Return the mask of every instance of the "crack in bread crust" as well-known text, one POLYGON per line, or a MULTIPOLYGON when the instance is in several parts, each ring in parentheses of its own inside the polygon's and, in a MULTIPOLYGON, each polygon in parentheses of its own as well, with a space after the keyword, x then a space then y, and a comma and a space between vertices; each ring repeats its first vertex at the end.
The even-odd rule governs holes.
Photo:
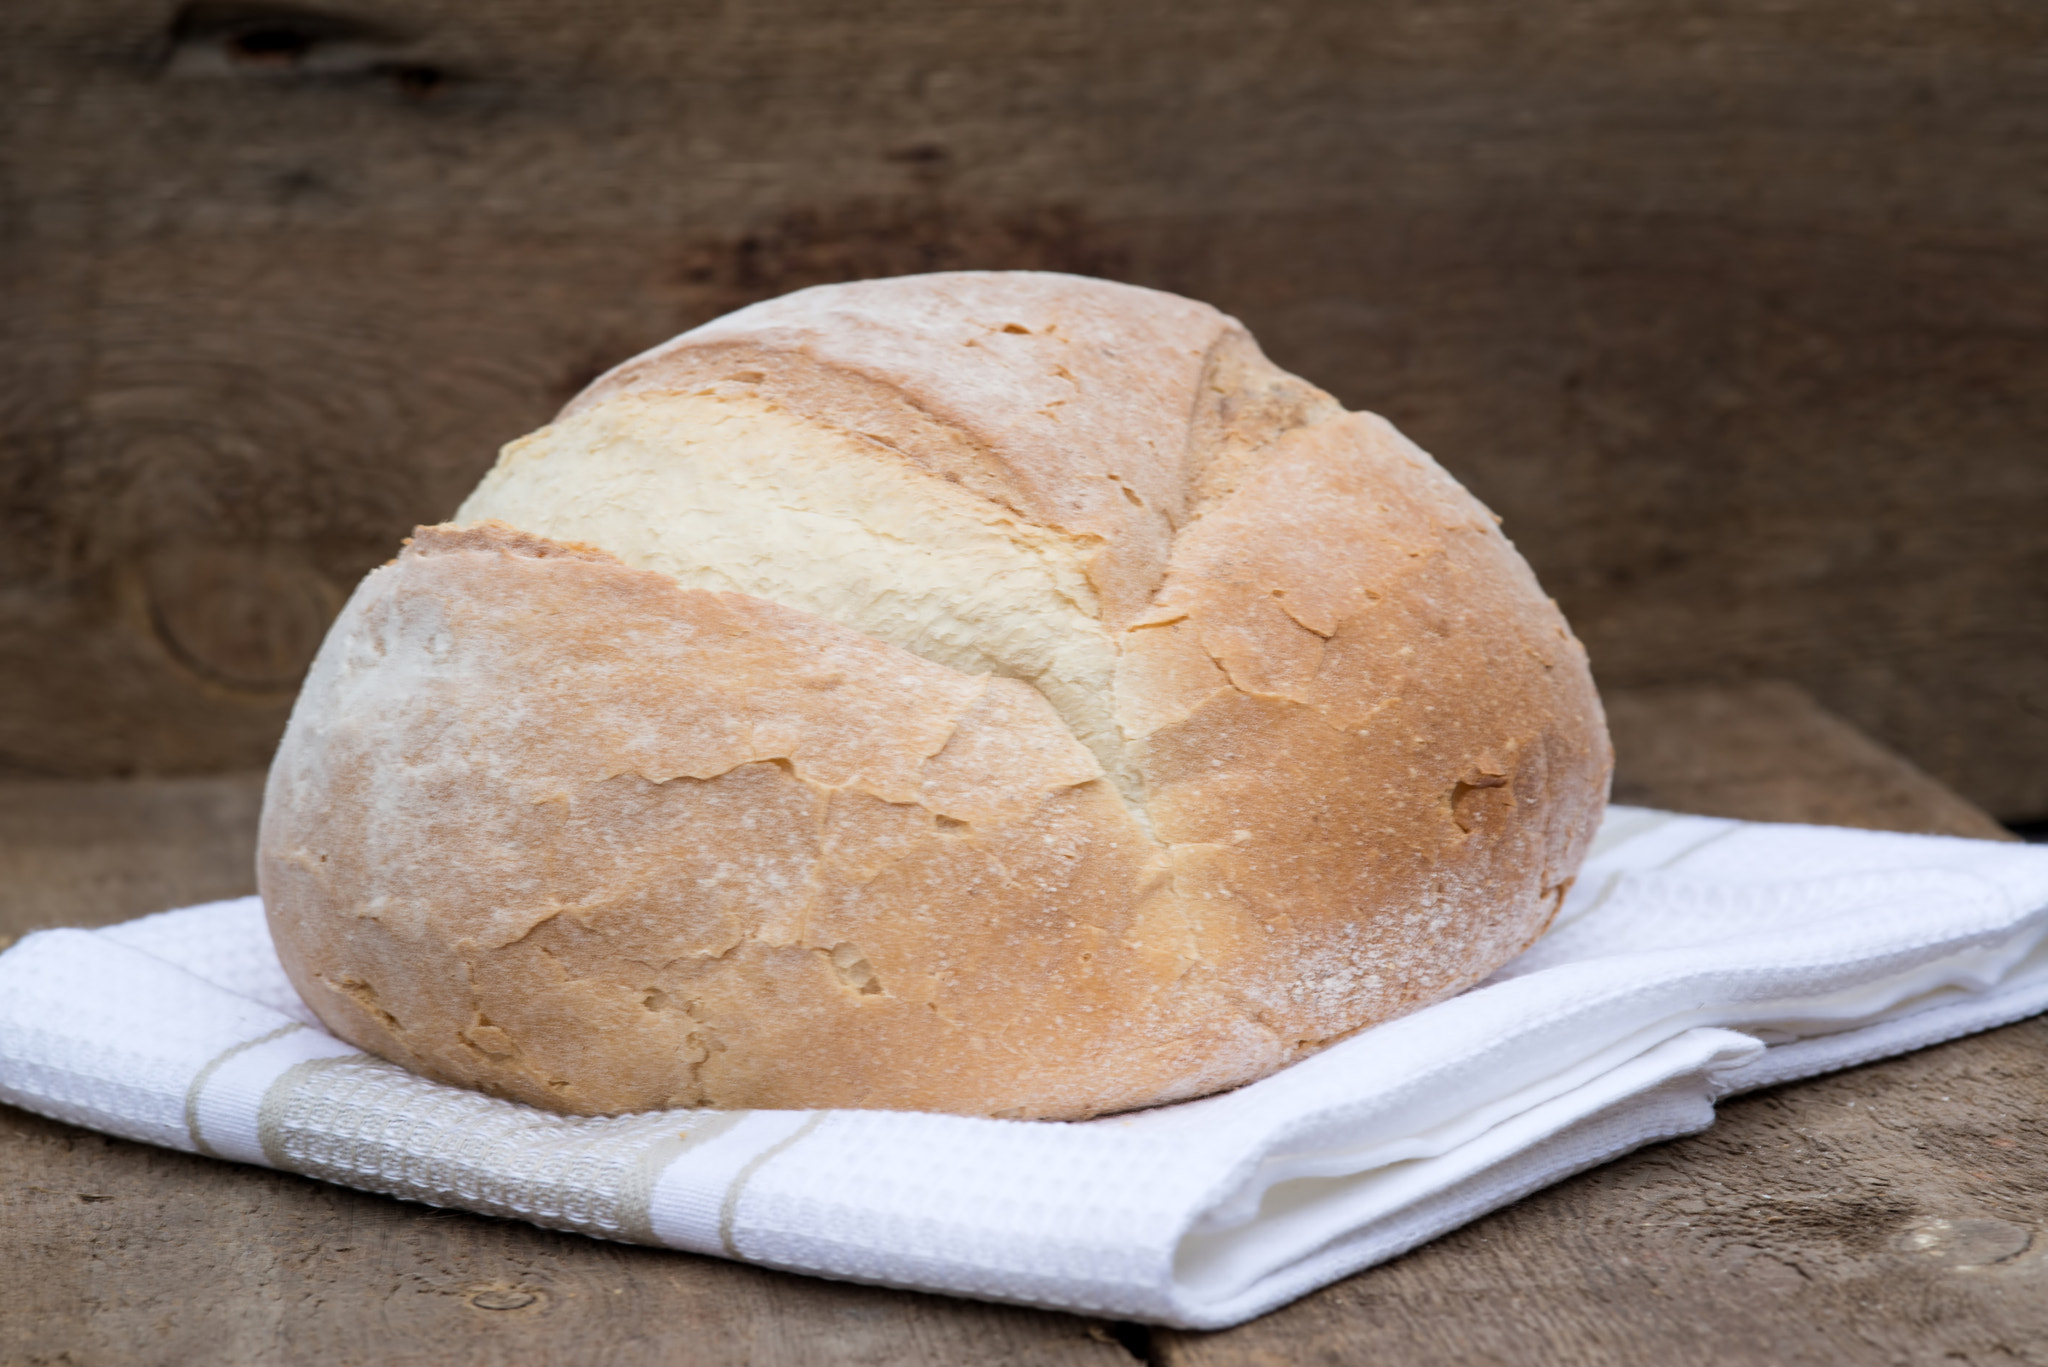
POLYGON ((1584 654, 1486 510, 1397 432, 1272 367, 1232 319, 1173 296, 1061 276, 962 274, 826 287, 742 311, 603 376, 553 427, 512 446, 451 527, 429 528, 358 590, 315 664, 274 770, 260 848, 262 886, 287 972, 337 1034, 437 1076, 560 1110, 601 1114, 657 1106, 880 1106, 1070 1119, 1228 1088, 1479 980, 1541 933, 1598 825, 1611 758, 1584 654))

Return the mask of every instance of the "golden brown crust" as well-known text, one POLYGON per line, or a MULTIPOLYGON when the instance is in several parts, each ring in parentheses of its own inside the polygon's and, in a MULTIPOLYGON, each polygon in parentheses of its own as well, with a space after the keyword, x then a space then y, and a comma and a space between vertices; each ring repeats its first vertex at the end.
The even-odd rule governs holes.
POLYGON ((1462 989, 1523 948, 1546 926, 1593 833, 1612 761, 1583 653, 1485 510, 1379 419, 1353 415, 1286 433, 1236 489, 1183 534, 1147 622, 1128 633, 1118 687, 1128 733, 1135 737, 1156 835, 1193 865, 1187 873, 1238 913, 1225 921, 1247 938, 1210 950, 1208 958, 1235 964, 1238 989, 1253 1014, 1298 1050, 1462 989))
POLYGON ((1129 945, 1143 912, 1130 893, 1162 882, 1159 854, 1100 780, 1100 768, 1032 690, 1011 680, 969 678, 842 628, 751 597, 692 591, 588 549, 567 555, 509 527, 421 530, 396 564, 372 574, 350 605, 349 650, 322 657, 274 779, 263 830, 265 887, 286 969, 310 1004, 347 1039, 435 1076, 564 1110, 611 1111, 669 1105, 777 1105, 799 1084, 824 1105, 884 1104, 1068 1114, 1121 1104, 1123 1086, 1170 1090, 1172 1077, 1095 1078, 1128 1015, 1180 972, 1179 959, 1129 945))
POLYGON ((1091 572, 1116 647, 1116 716, 1141 789, 1133 807, 1038 693, 1017 680, 968 676, 819 617, 744 594, 692 591, 603 551, 497 525, 422 529, 399 560, 364 581, 316 662, 273 771, 261 845, 261 882, 285 967, 320 1017, 352 1042, 448 1080, 562 1110, 596 1113, 664 1106, 868 1106, 1069 1118, 1192 1096, 1251 1080, 1338 1037, 1477 982, 1547 924, 1599 821, 1611 758, 1584 654, 1485 509, 1389 427, 1272 368, 1232 319, 1175 297, 1061 276, 964 275, 828 287, 741 312, 604 376, 575 406, 735 385, 897 452, 914 466, 1046 525, 1101 540, 1091 572))

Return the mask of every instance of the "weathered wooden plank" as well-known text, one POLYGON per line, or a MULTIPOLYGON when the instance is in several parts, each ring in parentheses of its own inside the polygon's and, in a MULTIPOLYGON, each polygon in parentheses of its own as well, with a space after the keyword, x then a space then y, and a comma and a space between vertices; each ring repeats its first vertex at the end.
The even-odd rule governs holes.
POLYGON ((1619 759, 1614 788, 1615 800, 1753 820, 1782 820, 1993 839, 2016 838, 1985 812, 1827 710, 1794 684, 1774 681, 1608 692, 1605 701, 1619 759))
POLYGON ((826 280, 933 268, 1026 266, 1102 273, 1206 297, 1246 318, 1281 362, 1404 425, 1500 511, 1617 686, 1756 674, 1788 677, 2003 817, 2048 816, 2048 538, 2048 268, 2048 21, 2038 6, 1717 0, 1430 3, 903 0, 854 7, 799 0, 716 7, 645 0, 337 0, 265 7, 80 0, 0 8, 0 585, 0 763, 60 775, 197 772, 260 764, 284 722, 293 672, 341 595, 416 522, 444 517, 494 453, 600 367, 676 329, 755 297, 826 280))
POLYGON ((102 925, 174 907, 254 893, 255 838, 265 776, 247 773, 193 778, 89 782, 26 780, 0 782, 0 945, 30 930, 59 925, 102 925))

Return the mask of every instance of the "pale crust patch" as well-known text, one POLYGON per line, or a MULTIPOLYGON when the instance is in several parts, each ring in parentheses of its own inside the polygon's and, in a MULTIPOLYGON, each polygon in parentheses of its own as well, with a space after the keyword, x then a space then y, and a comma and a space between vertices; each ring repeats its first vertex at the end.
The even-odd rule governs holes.
POLYGON ((516 520, 427 530, 357 591, 316 662, 273 771, 258 862, 286 970, 322 1019, 352 1042, 438 1077, 560 1110, 596 1114, 660 1106, 883 1107, 1068 1119, 1203 1094, 1257 1078, 1339 1037, 1471 985, 1541 933, 1598 825, 1611 758, 1584 654, 1487 512, 1400 434, 1270 367, 1235 322, 1185 299, 1068 277, 961 275, 827 287, 744 311, 623 366, 578 399, 543 446, 517 445, 464 512, 516 520), (874 572, 909 598, 959 580, 961 598, 892 620, 800 555, 805 536, 762 529, 747 508, 848 508, 847 558, 874 540, 924 544, 874 572), (661 495, 641 456, 604 465, 606 448, 689 446, 721 412, 753 425, 711 483, 661 495), (1078 643, 1103 653, 1068 671, 1095 690, 1092 714, 1017 662, 1078 643), (728 504, 692 538, 663 534, 742 485, 774 496, 728 504), (1031 595, 1066 574, 1068 616, 1031 595), (986 588, 1006 564, 1021 577, 992 598, 986 588), (921 556, 960 553, 934 580, 921 556))
POLYGON ((689 393, 621 395, 516 441, 457 513, 458 522, 499 520, 548 537, 601 544, 635 567, 660 571, 687 587, 746 593, 821 616, 965 673, 993 673, 1031 683, 1098 758, 1127 797, 1138 796, 1110 699, 1117 654, 1086 571, 1096 540, 1054 532, 920 468, 896 452, 790 411, 748 387, 724 384, 689 393))

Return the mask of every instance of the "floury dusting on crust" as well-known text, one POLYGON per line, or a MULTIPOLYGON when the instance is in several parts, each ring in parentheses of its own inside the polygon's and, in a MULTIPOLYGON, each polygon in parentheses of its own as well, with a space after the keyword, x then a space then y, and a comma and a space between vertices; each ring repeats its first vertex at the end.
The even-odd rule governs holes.
POLYGON ((1044 274, 959 274, 822 287, 742 311, 621 366, 504 456, 448 528, 430 528, 358 589, 315 664, 272 773, 259 865, 280 954, 311 1006, 344 1038, 430 1075, 568 1112, 605 1113, 665 1106, 907 1108, 1067 1119, 1199 1095, 1254 1079, 1355 1030, 1463 989, 1515 954, 1546 926, 1600 819, 1610 754, 1583 653, 1487 512, 1400 434, 1270 366, 1237 323, 1201 304, 1127 286, 1044 274))

